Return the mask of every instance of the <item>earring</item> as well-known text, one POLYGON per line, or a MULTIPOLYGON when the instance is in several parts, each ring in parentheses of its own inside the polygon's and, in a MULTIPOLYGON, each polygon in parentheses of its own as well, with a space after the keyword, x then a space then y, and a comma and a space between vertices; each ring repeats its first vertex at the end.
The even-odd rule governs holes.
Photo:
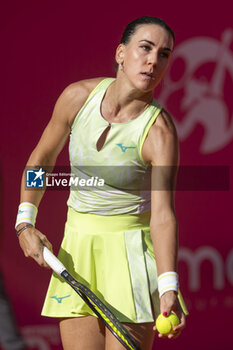
POLYGON ((122 70, 123 72, 124 68, 122 63, 119 63, 119 67, 121 71, 122 70))

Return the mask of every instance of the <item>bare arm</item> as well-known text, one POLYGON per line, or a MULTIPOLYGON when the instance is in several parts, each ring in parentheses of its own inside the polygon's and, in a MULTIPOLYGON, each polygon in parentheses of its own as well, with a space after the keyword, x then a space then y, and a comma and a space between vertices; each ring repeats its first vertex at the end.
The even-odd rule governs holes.
MULTIPOLYGON (((177 271, 178 231, 178 225, 174 205, 174 194, 179 158, 179 148, 176 130, 171 118, 166 111, 162 111, 158 117, 155 124, 150 129, 146 142, 144 152, 146 160, 151 162, 152 168, 152 173, 151 212, 151 219, 150 226, 157 268, 158 275, 170 271, 177 271)), ((181 320, 181 326, 177 327, 178 333, 184 326, 184 316, 181 311, 177 297, 176 292, 169 291, 161 296, 160 306, 161 312, 167 312, 168 315, 172 310, 178 313, 181 320)))
POLYGON ((150 227, 156 257, 158 274, 159 275, 167 271, 176 271, 177 267, 178 230, 178 225, 175 213, 174 204, 174 192, 179 158, 179 151, 177 135, 173 124, 168 114, 163 110, 152 128, 153 138, 151 142, 151 152, 152 150, 151 158, 152 170, 151 219, 150 227))
MULTIPOLYGON (((76 115, 81 108, 90 93, 93 89, 103 78, 99 78, 97 79, 87 80, 72 84, 66 88, 56 102, 52 116, 39 141, 29 158, 27 163, 27 167, 42 167, 51 169, 55 164, 58 155, 64 147, 70 133, 71 126, 76 115)), ((47 237, 35 228, 31 227, 26 229, 20 234, 19 239, 20 245, 24 252, 25 256, 31 257, 41 265, 46 266, 41 253, 42 251, 42 244, 47 246, 51 250, 52 246, 47 237)), ((29 202, 38 207, 45 191, 25 190, 25 171, 22 176, 21 189, 21 202, 29 202)), ((23 223, 17 226, 18 230, 25 224, 23 223)))

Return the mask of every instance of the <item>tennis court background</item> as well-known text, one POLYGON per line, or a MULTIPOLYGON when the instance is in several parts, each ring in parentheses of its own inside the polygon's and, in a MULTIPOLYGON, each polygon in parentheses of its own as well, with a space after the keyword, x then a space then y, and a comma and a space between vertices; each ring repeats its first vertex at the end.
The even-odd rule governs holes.
MULTIPOLYGON (((232 97, 233 77, 233 54, 232 17, 229 1, 224 0, 219 3, 198 0, 194 2, 177 1, 157 2, 150 0, 146 2, 120 1, 113 3, 105 0, 97 2, 57 1, 2 1, 0 5, 0 23, 2 36, 1 65, 1 162, 3 187, 1 263, 7 289, 12 302, 20 329, 34 350, 61 349, 57 326, 54 320, 39 316, 50 273, 40 268, 29 259, 25 259, 15 236, 14 227, 19 198, 20 175, 28 157, 37 142, 50 117, 56 99, 66 86, 75 81, 92 77, 114 75, 114 53, 124 26, 133 19, 142 15, 154 15, 165 19, 175 31, 177 39, 173 62, 162 87, 157 92, 158 99, 173 116, 180 136, 181 164, 187 166, 229 166, 231 176, 233 144, 233 101, 232 97)), ((233 200, 231 187, 227 192, 219 190, 225 185, 219 181, 214 191, 199 191, 194 187, 176 193, 177 216, 180 224, 180 258, 179 267, 181 286, 190 310, 187 326, 181 337, 172 343, 173 349, 196 349, 200 344, 203 348, 215 350, 231 344, 231 318, 233 307, 233 259, 232 218, 233 200)), ((62 236, 66 213, 67 191, 49 191, 41 202, 37 223, 38 228, 48 236, 57 252, 62 236)), ((158 350, 169 348, 168 340, 156 340, 154 348, 158 350)), ((57 161, 61 166, 67 165, 68 159, 66 147, 57 161)), ((214 173, 208 179, 214 183, 215 177, 214 173)))

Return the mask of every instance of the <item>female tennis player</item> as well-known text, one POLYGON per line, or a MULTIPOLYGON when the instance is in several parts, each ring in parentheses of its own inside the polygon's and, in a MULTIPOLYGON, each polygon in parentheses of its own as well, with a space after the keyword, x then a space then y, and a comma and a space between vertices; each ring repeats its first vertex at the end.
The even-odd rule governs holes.
MULTIPOLYGON (((174 208, 173 190, 179 158, 177 134, 171 117, 153 97, 155 89, 161 81, 167 69, 174 47, 174 33, 164 21, 155 17, 141 17, 128 24, 124 32, 120 43, 116 50, 115 58, 118 65, 116 78, 95 78, 74 83, 67 87, 58 99, 52 117, 39 142, 27 162, 27 166, 48 167, 54 166, 58 155, 70 136, 69 152, 72 172, 79 178, 91 178, 96 167, 105 180, 103 190, 95 186, 88 191, 71 189, 68 201, 68 213, 64 236, 58 257, 76 279, 87 285, 108 306, 134 337, 143 350, 151 350, 155 333, 154 321, 159 312, 166 314, 173 312, 179 316, 180 322, 171 338, 177 337, 185 326, 185 316, 178 301, 177 248, 178 244, 177 221, 174 208), (141 187, 142 180, 149 171, 151 178, 150 189, 141 187)), ((68 285, 54 275, 51 280, 42 312, 43 315, 59 318, 62 342, 65 350, 80 349, 110 350, 120 350, 124 348, 109 331, 104 328, 86 305, 68 285)), ((34 227, 38 207, 44 192, 36 191, 25 191, 25 176, 23 174, 20 205, 16 223, 16 228, 21 247, 26 257, 32 257, 40 266, 46 266, 42 253, 42 244, 52 250, 52 246, 47 237, 34 227)))

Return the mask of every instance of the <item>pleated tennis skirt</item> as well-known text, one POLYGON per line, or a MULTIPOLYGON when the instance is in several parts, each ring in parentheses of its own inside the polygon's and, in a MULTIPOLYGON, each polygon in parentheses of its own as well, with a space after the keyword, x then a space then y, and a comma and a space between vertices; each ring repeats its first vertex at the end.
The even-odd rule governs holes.
MULTIPOLYGON (((129 214, 109 216, 81 213, 69 208, 64 236, 58 256, 61 261, 72 276, 92 290, 110 309, 121 322, 131 322, 135 323, 152 322, 159 313, 159 297, 157 287, 157 273, 149 227, 150 217, 150 212, 134 215, 129 214)), ((89 315, 95 315, 92 311, 72 288, 60 277, 53 273, 48 289, 42 312, 43 316, 62 318, 69 317, 81 317, 89 315)))

